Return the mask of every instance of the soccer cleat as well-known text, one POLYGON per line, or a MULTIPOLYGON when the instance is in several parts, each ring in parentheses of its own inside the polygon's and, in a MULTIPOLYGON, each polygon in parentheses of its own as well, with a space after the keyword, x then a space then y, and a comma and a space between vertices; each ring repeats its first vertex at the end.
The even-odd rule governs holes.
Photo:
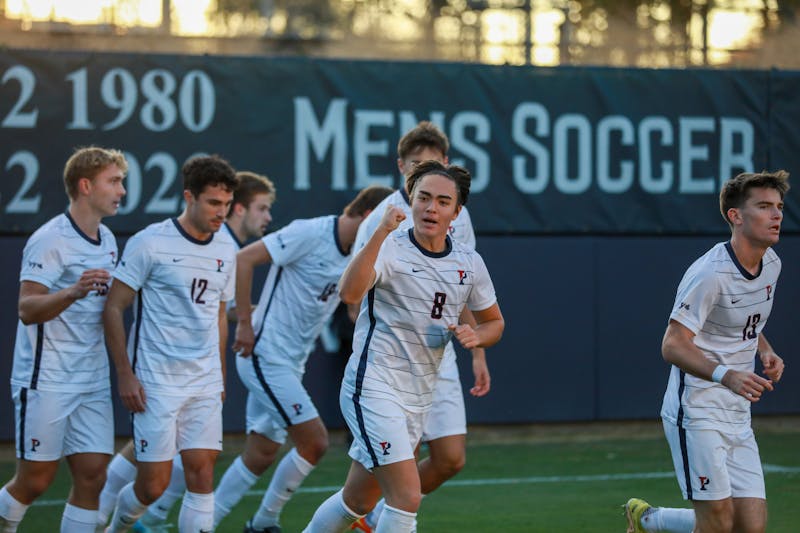
POLYGON ((627 528, 626 533, 646 533, 646 531, 641 524, 641 519, 644 513, 653 507, 649 503, 644 500, 637 498, 631 498, 624 506, 626 518, 627 518, 627 528))
POLYGON ((276 525, 267 527, 263 529, 257 529, 253 528, 252 523, 252 518, 246 522, 242 533, 283 533, 280 527, 276 525))
POLYGON ((350 530, 359 530, 365 533, 372 533, 373 529, 369 526, 366 520, 366 517, 361 517, 351 525, 350 530))

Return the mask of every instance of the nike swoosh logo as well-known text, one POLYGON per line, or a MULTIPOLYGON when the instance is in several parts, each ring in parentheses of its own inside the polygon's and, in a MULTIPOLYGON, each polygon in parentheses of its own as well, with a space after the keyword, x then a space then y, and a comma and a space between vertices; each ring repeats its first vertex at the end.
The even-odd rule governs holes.
POLYGON ((737 302, 741 301, 741 297, 740 299, 731 299, 731 303, 734 304, 739 303, 737 302))
POLYGON ((185 258, 173 258, 172 261, 175 262, 179 262, 183 260, 185 258))
POLYGON ((412 272, 416 273, 421 272, 425 269, 416 269, 412 268, 412 272))

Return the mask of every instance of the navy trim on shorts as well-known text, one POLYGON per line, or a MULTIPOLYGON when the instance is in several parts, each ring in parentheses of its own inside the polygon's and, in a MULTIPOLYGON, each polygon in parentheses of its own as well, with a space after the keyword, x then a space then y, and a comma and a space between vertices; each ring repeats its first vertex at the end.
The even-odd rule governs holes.
POLYGON ((20 459, 25 459, 25 425, 27 406, 27 394, 28 388, 22 387, 20 391, 20 421, 19 444, 20 459))
POLYGON ((135 375, 140 335, 140 331, 142 326, 143 302, 142 290, 140 289, 137 294, 136 328, 134 334, 132 361, 131 367, 135 375))
POLYGON ((684 412, 681 400, 685 387, 685 380, 686 376, 685 372, 681 371, 679 381, 678 395, 679 407, 677 417, 677 425, 679 436, 679 440, 682 458, 687 495, 688 500, 692 501, 692 488, 689 462, 686 435, 686 431, 683 425, 684 412))
POLYGON ((30 387, 33 391, 37 389, 38 379, 41 367, 41 363, 43 348, 43 334, 44 324, 40 322, 37 326, 36 345, 35 350, 34 363, 31 380, 30 387))
MULTIPOLYGON (((283 267, 279 267, 276 273, 275 279, 270 295, 269 299, 266 306, 259 330, 255 337, 253 348, 253 353, 260 339, 264 329, 267 315, 271 307, 272 302, 276 292, 283 271, 283 267)), ((254 358, 255 353, 251 354, 254 358)))
POLYGON ((362 409, 360 403, 360 399, 367 363, 369 346, 376 324, 376 320, 374 314, 374 304, 375 288, 373 287, 368 293, 368 309, 370 325, 365 341, 364 347, 360 357, 359 365, 357 371, 355 391, 352 397, 354 403, 360 434, 368 450, 373 463, 374 468, 380 466, 376 455, 371 445, 370 440, 365 427, 362 409))
POLYGON ((265 380, 264 376, 258 361, 258 357, 253 354, 251 358, 256 375, 262 388, 274 405, 288 427, 293 425, 289 417, 280 404, 277 398, 265 380))

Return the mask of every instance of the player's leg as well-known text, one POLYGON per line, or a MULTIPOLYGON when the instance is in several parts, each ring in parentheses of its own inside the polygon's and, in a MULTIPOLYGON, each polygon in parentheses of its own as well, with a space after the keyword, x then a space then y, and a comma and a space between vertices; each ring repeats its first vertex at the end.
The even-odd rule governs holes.
POLYGON ((303 533, 337 533, 346 529, 373 507, 380 497, 381 489, 376 479, 362 464, 354 460, 351 464, 344 488, 327 499, 318 507, 303 533))
POLYGON ((98 453, 76 453, 66 457, 73 480, 72 486, 62 519, 62 531, 93 533, 97 527, 100 519, 98 515, 99 495, 104 485, 106 477, 106 471, 111 455, 98 453))
POLYGON ((411 532, 416 528, 416 516, 421 501, 420 482, 416 461, 412 459, 401 461, 374 468, 373 473, 379 484, 385 501, 384 508, 376 527, 376 531, 411 532))
POLYGON ((172 506, 182 497, 186 489, 185 475, 180 453, 173 458, 171 475, 169 484, 162 495, 154 502, 148 506, 147 510, 138 521, 138 524, 144 528, 154 529, 159 526, 165 523, 172 506))
POLYGON ((177 444, 182 456, 186 485, 186 490, 179 515, 178 526, 180 531, 212 531, 214 522, 214 506, 213 481, 214 467, 218 455, 222 447, 222 401, 221 394, 213 394, 188 398, 180 412, 177 422, 177 444))
POLYGON ((257 511, 251 520, 250 525, 255 531, 264 530, 270 527, 279 525, 279 517, 283 508, 322 457, 327 449, 328 445, 328 434, 320 417, 316 418, 291 426, 287 430, 295 446, 284 456, 276 468, 266 492, 257 511))
POLYGON ((98 524, 104 526, 108 521, 116 505, 118 496, 124 486, 134 481, 136 476, 136 461, 134 455, 134 447, 132 439, 113 457, 107 468, 105 483, 99 497, 98 518, 98 524))
POLYGON ((734 517, 734 510, 732 497, 721 500, 698 500, 692 502, 695 511, 696 519, 695 533, 730 533, 733 531, 734 517))
POLYGON ((624 506, 627 523, 627 533, 653 533, 657 532, 670 533, 693 533, 695 526, 695 516, 694 509, 654 507, 644 500, 637 498, 631 498, 624 506))
POLYGON ((22 520, 28 508, 33 501, 46 491, 55 477, 58 467, 58 461, 29 461, 18 458, 14 477, 0 490, 0 530, 6 532, 13 532, 22 520))
MULTIPOLYGON (((144 513, 149 505, 153 503, 163 492, 169 483, 171 472, 171 460, 145 461, 137 450, 137 473, 135 481, 124 486, 119 493, 116 506, 108 529, 108 533, 117 533, 127 531, 144 513)), ((148 459, 155 458, 148 455, 148 459)))
POLYGON ((736 533, 763 533, 766 531, 767 519, 767 505, 765 499, 757 498, 733 498, 734 518, 734 526, 733 531, 736 533))
POLYGON ((421 461, 418 466, 421 482, 422 494, 429 494, 458 473, 465 466, 466 456, 466 437, 463 433, 456 435, 451 435, 432 440, 427 443, 430 455, 421 461))
POLYGON ((246 438, 245 447, 241 455, 234 460, 222 476, 214 492, 214 526, 217 527, 220 523, 240 501, 245 494, 274 461, 281 444, 255 432, 249 432, 246 438))

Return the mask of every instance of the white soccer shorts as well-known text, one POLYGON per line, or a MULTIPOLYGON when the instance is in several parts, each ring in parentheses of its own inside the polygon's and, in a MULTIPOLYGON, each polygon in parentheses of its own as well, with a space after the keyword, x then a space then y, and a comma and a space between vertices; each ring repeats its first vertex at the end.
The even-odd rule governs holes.
POLYGON ((758 449, 752 429, 748 428, 740 433, 732 434, 706 429, 693 429, 681 430, 673 423, 663 420, 664 431, 671 450, 676 474, 684 499, 703 501, 723 500, 729 497, 766 499, 764 478, 758 449))
POLYGON ((222 450, 222 401, 220 393, 201 396, 177 396, 148 394, 145 390, 146 396, 145 412, 134 413, 132 419, 136 461, 149 462, 171 461, 179 451, 195 449, 222 450))
POLYGON ((287 440, 287 427, 310 421, 320 416, 301 380, 302 376, 297 374, 294 370, 283 365, 272 365, 264 363, 263 358, 236 357, 237 370, 241 380, 248 389, 246 409, 246 425, 248 433, 254 432, 264 436, 275 442, 282 444, 287 440))
POLYGON ((443 358, 438 373, 438 378, 433 392, 432 405, 424 424, 422 441, 427 442, 452 435, 463 435, 467 433, 464 397, 457 364, 455 351, 452 340, 446 345, 443 358))
POLYGON ((114 454, 114 429, 111 393, 109 389, 85 393, 44 391, 14 386, 12 393, 15 409, 16 433, 16 450, 18 458, 33 461, 56 461, 62 457, 80 453, 91 453, 114 454))

